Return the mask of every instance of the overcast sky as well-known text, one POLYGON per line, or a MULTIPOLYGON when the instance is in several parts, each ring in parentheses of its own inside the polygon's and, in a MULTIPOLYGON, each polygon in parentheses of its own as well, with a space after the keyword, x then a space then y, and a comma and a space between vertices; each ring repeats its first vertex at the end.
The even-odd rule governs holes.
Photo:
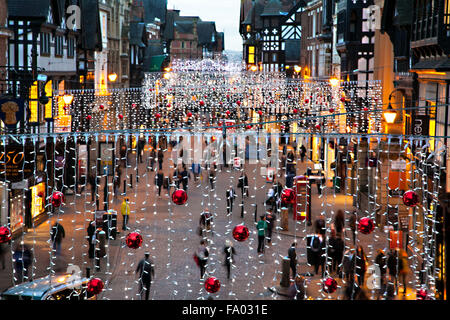
POLYGON ((225 33, 225 50, 242 51, 242 39, 239 34, 240 0, 168 0, 168 9, 179 9, 181 16, 199 16, 204 21, 216 21, 216 31, 225 33))

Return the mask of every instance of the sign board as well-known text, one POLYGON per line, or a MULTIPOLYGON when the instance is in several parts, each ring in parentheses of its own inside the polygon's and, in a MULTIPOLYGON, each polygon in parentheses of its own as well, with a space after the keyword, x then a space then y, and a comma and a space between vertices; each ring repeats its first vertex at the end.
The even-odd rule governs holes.
POLYGON ((233 165, 235 169, 236 167, 238 170, 241 166, 241 158, 239 157, 235 157, 233 161, 233 165))
POLYGON ((23 119, 24 111, 24 101, 21 99, 15 99, 8 98, 4 99, 0 99, 0 118, 8 129, 13 129, 17 127, 17 123, 23 119))
POLYGON ((267 168, 266 173, 266 182, 273 182, 275 173, 275 168, 269 167, 271 168, 267 168))
POLYGON ((405 232, 409 230, 409 222, 410 220, 409 215, 399 215, 400 229, 405 232))
POLYGON ((4 149, 0 150, 0 178, 3 182, 5 178, 11 182, 18 182, 28 178, 33 175, 34 171, 34 160, 33 147, 13 146, 6 146, 4 149))
POLYGON ((399 171, 406 170, 407 165, 405 160, 399 160, 397 161, 392 161, 391 164, 391 170, 397 170, 399 171))
POLYGON ((429 116, 427 115, 415 115, 413 118, 412 128, 413 134, 414 135, 424 136, 428 136, 429 134, 429 116))

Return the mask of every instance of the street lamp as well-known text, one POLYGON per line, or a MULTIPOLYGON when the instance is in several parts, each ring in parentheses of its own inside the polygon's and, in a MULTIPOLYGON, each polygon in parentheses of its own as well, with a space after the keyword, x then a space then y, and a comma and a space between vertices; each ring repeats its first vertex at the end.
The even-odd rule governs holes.
POLYGON ((108 78, 110 82, 115 82, 117 79, 117 75, 116 73, 112 73, 108 75, 108 78))
POLYGON ((256 65, 252 65, 250 68, 251 71, 256 72, 258 68, 256 65))
POLYGON ((301 70, 301 67, 297 65, 295 65, 294 67, 294 71, 298 74, 301 70))
POLYGON ((64 103, 68 105, 72 103, 73 99, 73 95, 69 94, 65 94, 63 97, 64 103))
POLYGON ((339 85, 339 79, 335 78, 330 78, 329 81, 332 87, 335 87, 339 85))
POLYGON ((392 95, 397 89, 393 91, 392 91, 390 95, 389 96, 389 103, 387 108, 386 111, 383 112, 383 116, 387 123, 389 124, 393 124, 395 121, 397 114, 397 113, 393 108, 391 104, 391 101, 392 95))

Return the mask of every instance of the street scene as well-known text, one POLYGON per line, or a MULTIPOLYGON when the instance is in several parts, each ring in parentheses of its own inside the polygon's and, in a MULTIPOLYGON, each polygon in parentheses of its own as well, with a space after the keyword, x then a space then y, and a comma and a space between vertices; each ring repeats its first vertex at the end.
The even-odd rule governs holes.
POLYGON ((100 0, 42 2, 39 11, 26 0, 0 0, 0 192, 2 204, 0 214, 0 300, 247 300, 251 301, 296 300, 447 300, 446 247, 450 185, 448 147, 450 70, 448 66, 448 34, 437 30, 449 20, 443 9, 433 17, 434 8, 448 6, 447 1, 331 1, 235 0, 222 4, 205 1, 163 0, 116 1, 100 0), (440 22, 425 30, 420 29, 432 17, 440 22))

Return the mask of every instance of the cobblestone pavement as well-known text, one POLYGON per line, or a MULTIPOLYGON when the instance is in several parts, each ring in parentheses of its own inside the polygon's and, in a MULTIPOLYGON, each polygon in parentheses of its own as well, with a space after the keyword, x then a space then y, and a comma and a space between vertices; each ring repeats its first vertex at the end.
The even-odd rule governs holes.
MULTIPOLYGON (((275 230, 272 244, 267 245, 264 254, 257 254, 257 239, 254 213, 256 206, 258 216, 264 213, 264 201, 270 186, 260 174, 260 166, 244 165, 249 182, 249 197, 244 199, 244 218, 241 218, 241 197, 238 192, 232 214, 226 214, 226 190, 231 185, 238 191, 237 184, 240 171, 230 167, 219 168, 215 189, 211 191, 206 171, 196 183, 192 177, 189 182, 187 205, 176 206, 166 194, 158 197, 154 182, 154 172, 147 171, 145 162, 138 165, 139 182, 136 182, 135 155, 131 155, 131 166, 122 173, 129 176, 127 194, 131 200, 130 230, 125 232, 121 230, 120 206, 123 196, 113 199, 110 207, 118 211, 118 226, 121 231, 116 240, 107 241, 107 256, 101 259, 101 270, 96 272, 93 260, 87 259, 88 243, 86 239, 86 230, 96 204, 91 202, 90 187, 80 195, 66 197, 66 204, 45 222, 13 241, 13 246, 21 240, 33 246, 35 255, 33 267, 35 278, 49 274, 49 264, 54 269, 65 271, 68 264, 78 265, 83 272, 89 266, 92 274, 104 280, 106 285, 103 293, 99 295, 99 299, 140 299, 135 271, 138 262, 147 250, 155 264, 155 277, 151 287, 150 299, 206 299, 210 296, 215 299, 287 299, 284 295, 274 293, 267 288, 280 288, 282 260, 294 239, 300 242, 297 251, 300 273, 312 272, 314 268, 306 264, 306 246, 304 237, 313 231, 305 222, 296 222, 289 217, 289 231, 275 230), (220 292, 211 295, 206 292, 197 267, 192 256, 201 239, 196 233, 200 214, 207 207, 214 215, 213 231, 207 235, 210 257, 207 271, 208 275, 217 277, 221 283, 220 292), (232 239, 231 230, 240 223, 247 225, 251 232, 250 237, 244 242, 233 241, 237 253, 231 279, 227 281, 223 250, 225 239, 232 239), (62 257, 50 263, 49 229, 51 225, 57 218, 65 228, 67 237, 63 240, 62 257), (135 250, 127 248, 123 242, 129 231, 138 231, 144 238, 144 246, 135 250)), ((329 183, 320 197, 315 186, 312 192, 312 221, 322 214, 329 218, 332 211, 353 209, 351 197, 335 193, 329 183)), ((374 260, 376 249, 388 247, 387 236, 377 228, 371 235, 361 235, 357 241, 363 246, 370 262, 374 260)), ((307 294, 314 299, 342 299, 344 282, 335 275, 340 287, 335 294, 325 295, 321 289, 319 276, 315 275, 308 278, 307 294)), ((0 272, 0 290, 12 287, 12 266, 11 257, 8 253, 6 269, 0 272)), ((163 169, 165 173, 174 171, 170 151, 166 151, 163 169)), ((397 299, 414 299, 410 274, 407 294, 397 299)), ((305 173, 308 162, 297 164, 297 174, 305 173)), ((374 298, 375 293, 365 288, 369 297, 374 298)), ((102 197, 104 181, 99 193, 102 197)), ((280 219, 278 215, 276 227, 280 225, 280 219)), ((346 245, 351 240, 347 236, 346 245)), ((285 183, 284 178, 279 181, 285 183)))

